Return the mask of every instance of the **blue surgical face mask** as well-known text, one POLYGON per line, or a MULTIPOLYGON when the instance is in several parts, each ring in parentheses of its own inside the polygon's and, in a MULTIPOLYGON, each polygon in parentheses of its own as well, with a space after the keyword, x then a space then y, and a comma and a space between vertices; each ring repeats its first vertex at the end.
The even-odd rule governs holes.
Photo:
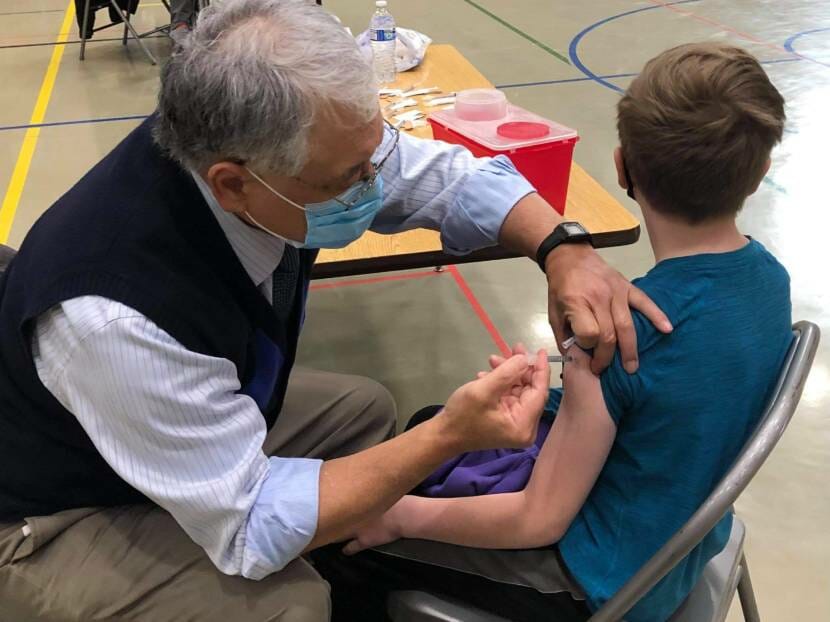
POLYGON ((307 228, 305 240, 300 242, 286 238, 263 226, 246 211, 246 215, 258 228, 298 248, 342 248, 361 237, 369 227, 382 206, 382 178, 378 175, 373 180, 357 182, 348 190, 337 197, 324 202, 309 204, 302 206, 289 199, 273 188, 254 172, 248 169, 252 176, 278 197, 301 210, 305 213, 307 228))

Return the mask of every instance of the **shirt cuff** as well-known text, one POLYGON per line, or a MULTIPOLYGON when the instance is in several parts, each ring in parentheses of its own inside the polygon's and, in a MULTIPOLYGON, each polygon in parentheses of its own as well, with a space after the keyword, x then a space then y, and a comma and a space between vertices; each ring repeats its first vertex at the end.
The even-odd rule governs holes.
POLYGON ((258 580, 285 567, 289 562, 298 557, 311 541, 317 529, 319 505, 319 474, 323 460, 270 457, 269 469, 256 500, 249 514, 243 560, 242 575, 249 579, 258 580))
POLYGON ((500 230, 505 219, 517 202, 536 190, 516 169, 513 164, 506 156, 501 155, 487 160, 469 177, 442 225, 441 235, 442 245, 448 253, 460 255, 468 253, 473 250, 497 244, 500 230))

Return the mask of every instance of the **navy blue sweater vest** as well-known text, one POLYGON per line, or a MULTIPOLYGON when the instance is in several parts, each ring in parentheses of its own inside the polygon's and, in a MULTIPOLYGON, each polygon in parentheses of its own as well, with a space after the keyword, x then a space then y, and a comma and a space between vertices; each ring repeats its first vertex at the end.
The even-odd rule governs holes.
POLYGON ((74 507, 119 505, 147 500, 124 481, 104 461, 78 422, 41 384, 33 362, 31 343, 34 320, 52 306, 77 296, 96 295, 116 300, 142 313, 191 351, 230 360, 235 366, 243 391, 255 396, 270 429, 282 405, 289 373, 293 364, 310 274, 317 251, 300 250, 300 271, 294 305, 282 322, 245 272, 190 175, 161 152, 151 138, 152 116, 114 149, 36 222, 0 282, 0 521, 47 514, 74 507), (263 400, 262 386, 271 393, 263 400))

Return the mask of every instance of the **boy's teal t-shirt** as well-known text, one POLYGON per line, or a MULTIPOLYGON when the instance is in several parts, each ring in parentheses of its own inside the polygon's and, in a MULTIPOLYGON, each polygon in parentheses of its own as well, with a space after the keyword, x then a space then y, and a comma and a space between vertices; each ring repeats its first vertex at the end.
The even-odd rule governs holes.
MULTIPOLYGON (((592 610, 602 605, 691 517, 732 464, 760 418, 792 340, 789 277, 784 267, 759 243, 751 240, 745 247, 730 253, 697 255, 662 261, 636 283, 669 317, 675 329, 671 335, 660 334, 642 315, 635 314, 641 368, 634 376, 625 373, 618 352, 611 366, 602 374, 601 383, 607 408, 617 427, 617 436, 596 484, 559 545, 565 564, 586 592, 592 610)), ((726 545, 732 525, 729 513, 686 558, 641 600, 625 618, 629 622, 665 620, 678 608, 697 581, 706 563, 726 545)), ((559 394, 552 391, 550 408, 558 408, 559 394)))

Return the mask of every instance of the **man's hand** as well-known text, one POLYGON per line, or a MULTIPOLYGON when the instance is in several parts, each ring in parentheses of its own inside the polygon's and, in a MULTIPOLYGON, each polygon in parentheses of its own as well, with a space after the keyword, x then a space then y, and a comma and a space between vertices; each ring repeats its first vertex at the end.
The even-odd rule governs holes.
POLYGON ((595 349, 591 366, 594 373, 599 373, 609 365, 618 345, 626 372, 633 373, 639 368, 636 335, 630 307, 639 310, 662 332, 671 332, 672 326, 665 314, 640 290, 634 286, 618 272, 608 266, 588 244, 562 244, 549 254, 545 263, 549 289, 549 319, 561 351, 563 341, 573 335, 581 348, 595 349))
MULTIPOLYGON (((668 319, 644 293, 632 285, 616 271, 610 268, 588 244, 562 244, 549 253, 546 259, 546 268, 549 290, 549 319, 561 351, 563 341, 573 334, 581 347, 595 349, 592 364, 593 372, 599 373, 612 361, 615 347, 619 346, 625 368, 630 374, 637 370, 638 364, 636 337, 629 306, 639 310, 661 331, 670 332, 672 328, 668 319)), ((504 247, 521 253, 533 259, 541 242, 563 219, 550 205, 536 193, 531 193, 520 200, 507 215, 499 234, 499 243, 504 247)))
POLYGON ((390 440, 358 453, 324 462, 321 468, 317 530, 307 550, 352 537, 363 524, 376 536, 388 527, 387 523, 371 522, 391 507, 442 463, 458 454, 479 449, 529 446, 533 441, 548 393, 550 370, 545 352, 541 349, 533 366, 529 365, 525 353, 512 357, 484 376, 463 386, 453 393, 443 410, 433 418, 390 440))
POLYGON ((406 504, 408 497, 404 497, 386 512, 378 517, 367 522, 360 526, 347 545, 343 548, 343 552, 348 555, 352 555, 366 549, 376 547, 401 539, 403 530, 401 522, 405 519, 406 504))
POLYGON ((460 453, 474 450, 509 447, 516 448, 529 446, 535 438, 538 422, 548 395, 550 379, 550 369, 545 351, 540 349, 534 366, 529 365, 526 354, 518 354, 506 360, 490 373, 480 375, 478 379, 463 385, 450 396, 443 410, 436 417, 445 426, 445 432, 458 443, 460 453))

